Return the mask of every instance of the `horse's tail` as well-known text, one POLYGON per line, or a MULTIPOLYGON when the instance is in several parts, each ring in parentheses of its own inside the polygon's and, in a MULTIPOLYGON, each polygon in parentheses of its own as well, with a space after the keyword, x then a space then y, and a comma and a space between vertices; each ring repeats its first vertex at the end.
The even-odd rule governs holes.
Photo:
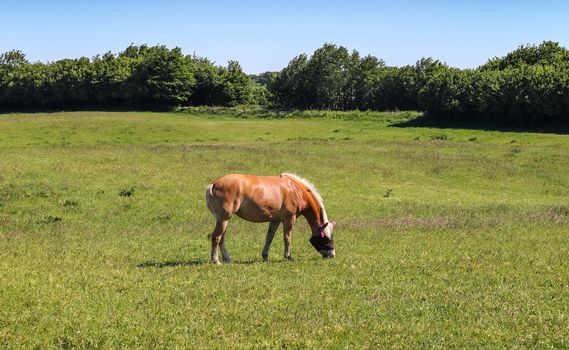
MULTIPOLYGON (((205 193, 206 205, 209 211, 215 215, 211 205, 211 202, 213 198, 213 184, 211 184, 206 187, 205 193)), ((207 235, 207 239, 210 240, 211 240, 212 233, 211 233, 207 235)))
POLYGON ((205 193, 206 204, 209 210, 214 214, 215 214, 211 205, 211 202, 213 198, 213 184, 211 184, 207 186, 205 193))

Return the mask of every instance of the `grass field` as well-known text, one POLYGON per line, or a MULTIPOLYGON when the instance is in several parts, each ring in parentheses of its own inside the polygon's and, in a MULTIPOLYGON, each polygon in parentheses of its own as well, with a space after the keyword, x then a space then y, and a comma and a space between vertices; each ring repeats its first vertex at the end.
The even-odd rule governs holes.
POLYGON ((233 118, 185 113, 71 112, 65 113, 0 115, 0 349, 35 348, 190 348, 194 349, 274 348, 569 348, 569 136, 564 135, 421 128, 396 128, 389 124, 416 116, 408 113, 322 116, 277 119, 233 118), (271 262, 263 263, 260 255, 267 226, 233 219, 228 227, 227 244, 234 263, 220 266, 210 265, 207 235, 213 229, 213 218, 204 205, 204 189, 210 182, 227 173, 277 174, 289 170, 310 179, 320 189, 330 218, 339 222, 335 232, 337 258, 323 261, 309 243, 309 229, 304 220, 298 221, 293 237, 293 262, 284 261, 281 229, 271 249, 271 262))

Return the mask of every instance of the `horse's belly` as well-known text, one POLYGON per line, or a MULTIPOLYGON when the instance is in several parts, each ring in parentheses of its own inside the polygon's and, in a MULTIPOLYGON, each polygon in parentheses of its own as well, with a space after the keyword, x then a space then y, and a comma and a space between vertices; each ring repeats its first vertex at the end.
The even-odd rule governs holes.
POLYGON ((265 222, 279 220, 279 215, 278 217, 280 206, 276 203, 262 203, 262 204, 254 202, 246 198, 241 204, 238 211, 236 213, 237 216, 246 220, 256 222, 265 222))

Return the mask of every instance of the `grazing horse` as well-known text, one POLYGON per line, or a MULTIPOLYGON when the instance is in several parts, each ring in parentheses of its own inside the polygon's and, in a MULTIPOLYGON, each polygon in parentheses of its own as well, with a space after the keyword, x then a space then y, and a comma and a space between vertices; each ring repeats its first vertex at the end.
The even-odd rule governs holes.
POLYGON ((229 174, 217 180, 208 186, 206 190, 206 201, 208 209, 216 216, 216 225, 211 236, 212 243, 211 254, 212 262, 219 263, 217 248, 221 248, 223 262, 230 262, 230 257, 225 246, 225 231, 230 218, 234 214, 246 220, 254 222, 269 222, 265 245, 262 254, 263 260, 268 262, 268 251, 276 231, 282 222, 284 233, 284 257, 292 261, 291 250, 291 237, 292 229, 297 217, 301 215, 305 217, 312 231, 311 243, 324 258, 336 256, 332 236, 332 231, 336 223, 328 221, 322 199, 313 185, 306 180, 289 173, 284 173, 279 176, 258 176, 238 174, 229 174))

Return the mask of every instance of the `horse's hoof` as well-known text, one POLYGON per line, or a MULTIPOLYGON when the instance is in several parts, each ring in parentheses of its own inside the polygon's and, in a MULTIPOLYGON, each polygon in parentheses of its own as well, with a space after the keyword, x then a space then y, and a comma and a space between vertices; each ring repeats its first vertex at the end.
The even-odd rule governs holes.
POLYGON ((225 259, 224 257, 223 262, 226 263, 231 263, 231 258, 227 258, 225 259))
POLYGON ((218 260, 212 260, 212 264, 219 265, 221 265, 221 262, 218 260))

